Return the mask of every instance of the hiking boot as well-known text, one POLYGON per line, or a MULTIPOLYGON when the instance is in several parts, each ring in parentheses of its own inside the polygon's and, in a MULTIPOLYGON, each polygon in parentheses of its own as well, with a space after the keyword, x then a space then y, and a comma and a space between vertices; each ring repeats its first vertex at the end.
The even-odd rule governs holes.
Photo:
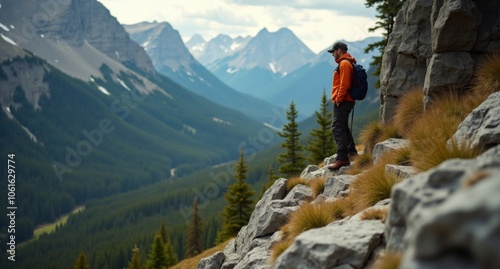
POLYGON ((333 170, 337 170, 344 166, 348 166, 350 165, 350 161, 348 160, 338 160, 338 159, 333 162, 333 163, 328 165, 328 169, 333 170))

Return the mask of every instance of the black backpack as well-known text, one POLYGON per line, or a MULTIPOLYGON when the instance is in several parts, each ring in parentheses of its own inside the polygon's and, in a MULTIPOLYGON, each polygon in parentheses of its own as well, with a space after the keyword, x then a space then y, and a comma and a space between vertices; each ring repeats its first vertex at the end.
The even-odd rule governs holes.
MULTIPOLYGON (((351 61, 352 60, 346 59, 342 59, 348 61, 352 64, 353 68, 353 77, 351 83, 351 88, 349 89, 349 93, 352 98, 356 100, 363 100, 366 96, 368 89, 367 73, 366 72, 362 65, 356 64, 351 61)), ((337 70, 340 74, 339 66, 337 66, 337 70)))

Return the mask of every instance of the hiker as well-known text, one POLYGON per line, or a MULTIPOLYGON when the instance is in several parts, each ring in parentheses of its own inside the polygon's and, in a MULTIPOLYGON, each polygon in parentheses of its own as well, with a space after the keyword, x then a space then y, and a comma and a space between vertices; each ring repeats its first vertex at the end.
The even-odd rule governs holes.
POLYGON ((351 86, 351 82, 354 71, 353 65, 348 60, 342 61, 344 58, 356 63, 356 59, 347 52, 348 49, 346 44, 342 42, 336 42, 328 52, 332 54, 338 66, 335 70, 333 76, 332 93, 331 100, 333 104, 333 112, 332 133, 337 145, 337 155, 335 161, 328 165, 328 169, 337 170, 344 166, 350 165, 349 157, 353 157, 357 155, 357 151, 355 147, 355 143, 350 128, 349 130, 348 121, 349 115, 354 107, 355 101, 350 95, 348 91, 351 86))

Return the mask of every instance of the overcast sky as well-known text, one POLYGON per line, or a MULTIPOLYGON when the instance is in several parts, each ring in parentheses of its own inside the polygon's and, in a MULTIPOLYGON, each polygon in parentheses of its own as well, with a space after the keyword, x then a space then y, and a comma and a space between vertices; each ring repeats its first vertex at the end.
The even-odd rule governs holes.
POLYGON ((123 24, 132 24, 145 21, 169 22, 181 35, 185 43, 195 34, 200 34, 207 41, 219 34, 225 34, 234 38, 239 35, 244 36, 254 36, 265 27, 272 32, 284 27, 290 28, 311 50, 317 53, 325 49, 338 40, 357 41, 373 35, 381 36, 381 33, 369 33, 368 28, 375 26, 376 18, 376 12, 373 8, 367 9, 364 4, 366 0, 267 0, 145 0, 98 0, 123 24))

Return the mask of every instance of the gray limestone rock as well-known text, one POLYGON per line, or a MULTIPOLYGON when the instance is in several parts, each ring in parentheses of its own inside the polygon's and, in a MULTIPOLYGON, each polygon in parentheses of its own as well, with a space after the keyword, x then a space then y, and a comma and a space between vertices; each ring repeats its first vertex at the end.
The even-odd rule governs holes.
POLYGON ((471 147, 478 147, 488 149, 496 145, 500 144, 500 98, 500 91, 492 94, 480 105, 470 113, 460 125, 456 133, 454 134, 453 139, 459 143, 465 142, 469 142, 471 147))
POLYGON ((309 178, 309 176, 311 173, 319 170, 319 167, 316 165, 308 165, 303 171, 300 176, 302 178, 309 178))
POLYGON ((355 176, 347 175, 343 175, 339 176, 336 176, 327 178, 325 182, 325 188, 323 194, 326 198, 337 198, 341 197, 340 193, 343 191, 347 190, 352 182, 355 178, 355 176))
POLYGON ((474 160, 453 159, 446 161, 437 167, 426 172, 420 173, 397 184, 393 188, 391 195, 392 200, 387 221, 385 234, 387 241, 387 249, 391 251, 402 251, 407 245, 407 241, 403 241, 405 231, 409 224, 419 221, 420 217, 427 211, 438 206, 463 186, 468 177, 482 170, 500 166, 500 146, 496 146, 474 160))
POLYGON ((383 55, 380 78, 381 90, 381 99, 380 120, 384 123, 392 120, 399 98, 412 88, 423 88, 425 92, 427 102, 438 91, 442 89, 457 88, 461 89, 469 85, 476 68, 478 58, 492 51, 500 49, 500 17, 498 13, 500 6, 500 1, 442 0, 416 0, 405 2, 402 9, 395 18, 394 26, 383 55))
POLYGON ((408 166, 398 165, 387 164, 385 167, 385 171, 386 175, 389 174, 395 175, 397 177, 401 179, 404 179, 412 176, 416 174, 417 170, 412 166, 408 166))
POLYGON ((407 268, 404 264, 425 264, 430 268, 449 268, 453 265, 463 263, 469 264, 471 268, 497 268, 500 263, 500 210, 500 180, 500 167, 484 170, 482 179, 470 187, 462 188, 441 204, 422 213, 421 220, 410 224, 408 228, 410 250, 403 262, 403 267, 407 268))
POLYGON ((405 139, 389 138, 391 139, 386 140, 375 145, 373 152, 373 162, 376 163, 384 154, 384 153, 402 148, 406 147, 409 143, 409 141, 405 139))
POLYGON ((220 252, 217 252, 211 256, 201 259, 196 268, 197 269, 220 269, 226 257, 226 256, 222 251, 218 251, 220 252))
POLYGON ((353 268, 364 268, 374 250, 379 246, 383 244, 383 233, 384 225, 377 219, 372 221, 355 221, 351 222, 341 221, 337 221, 325 227, 309 230, 299 235, 291 246, 282 254, 278 257, 273 268, 276 269, 286 269, 293 268, 297 269, 322 268, 336 268, 342 266, 350 266, 353 268))

